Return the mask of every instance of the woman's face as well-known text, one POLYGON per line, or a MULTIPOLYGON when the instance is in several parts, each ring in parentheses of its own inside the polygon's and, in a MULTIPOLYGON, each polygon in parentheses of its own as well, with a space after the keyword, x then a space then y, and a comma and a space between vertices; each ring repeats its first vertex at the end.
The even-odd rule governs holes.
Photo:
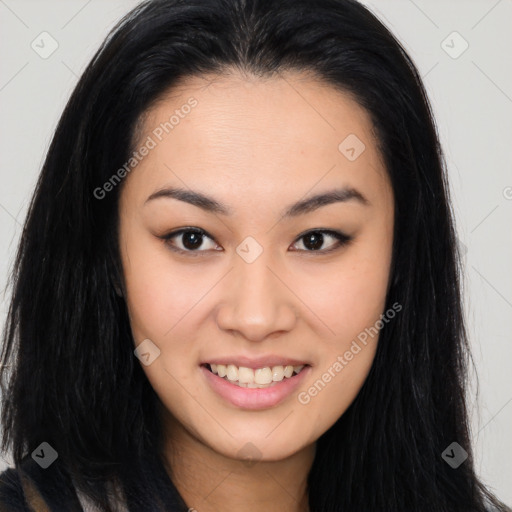
POLYGON ((375 354, 388 284, 392 248, 393 196, 367 113, 347 95, 303 75, 290 74, 271 79, 229 77, 189 78, 148 111, 122 190, 120 205, 120 241, 126 298, 135 344, 148 379, 168 413, 169 423, 221 455, 242 459, 280 460, 314 443, 350 406, 367 376, 375 354))

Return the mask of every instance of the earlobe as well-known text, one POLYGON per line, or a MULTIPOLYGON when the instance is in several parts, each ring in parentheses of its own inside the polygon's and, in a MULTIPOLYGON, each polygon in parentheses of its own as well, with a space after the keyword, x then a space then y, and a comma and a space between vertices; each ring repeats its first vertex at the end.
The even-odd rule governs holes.
POLYGON ((111 282, 117 296, 122 297, 124 296, 123 290, 120 284, 120 282, 118 278, 114 276, 111 276, 111 282))
POLYGON ((123 295, 122 291, 118 285, 116 284, 114 284, 114 288, 116 293, 119 297, 123 297, 123 295))

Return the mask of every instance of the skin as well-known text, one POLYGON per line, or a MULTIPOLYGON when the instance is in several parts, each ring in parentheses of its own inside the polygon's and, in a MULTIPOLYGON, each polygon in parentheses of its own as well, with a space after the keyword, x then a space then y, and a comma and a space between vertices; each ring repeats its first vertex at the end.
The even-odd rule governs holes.
MULTIPOLYGON (((119 239, 124 278, 124 289, 135 345, 149 338, 160 350, 160 356, 143 369, 163 404, 168 470, 188 506, 203 512, 226 510, 307 511, 306 479, 313 462, 316 440, 336 422, 355 398, 367 376, 376 352, 378 334, 306 404, 298 402, 298 392, 306 392, 348 349, 359 334, 376 323, 384 312, 391 260, 394 215, 393 194, 377 145, 369 115, 351 97, 308 75, 289 73, 268 79, 235 74, 187 78, 160 100, 145 115, 137 147, 192 96, 199 102, 126 177, 121 190, 119 239), (211 390, 199 367, 200 363, 225 354, 254 356, 270 354, 293 357, 312 366, 300 388, 275 407, 255 411, 236 407, 211 390), (338 187, 352 187, 368 200, 367 205, 355 200, 333 203, 293 218, 281 218, 281 211, 297 201, 338 187), (212 213, 177 199, 163 197, 145 202, 152 193, 170 186, 202 192, 229 206, 232 216, 212 213), (353 237, 351 243, 323 255, 298 236, 317 229, 338 230, 353 237), (174 253, 169 246, 185 248, 182 234, 167 242, 159 238, 182 227, 202 228, 213 238, 204 237, 200 256, 174 253), (250 235, 264 250, 250 265, 236 253, 237 246, 250 235), (352 162, 337 147, 351 133, 365 143, 365 150, 352 162), (253 464, 243 458, 248 442, 258 449, 253 464)), ((326 235, 321 250, 337 247, 336 239, 326 235)))

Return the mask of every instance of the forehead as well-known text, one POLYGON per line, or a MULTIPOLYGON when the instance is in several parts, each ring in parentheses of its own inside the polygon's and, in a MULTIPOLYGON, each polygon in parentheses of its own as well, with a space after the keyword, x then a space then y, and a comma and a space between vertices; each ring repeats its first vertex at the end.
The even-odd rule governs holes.
POLYGON ((225 197, 234 193, 244 194, 244 200, 250 200, 245 191, 252 191, 256 202, 260 196, 276 197, 276 191, 295 199, 312 189, 343 185, 364 188, 371 197, 387 185, 387 177, 382 164, 369 115, 350 95, 307 75, 291 73, 270 78, 250 77, 238 75, 189 77, 160 98, 145 114, 138 135, 135 150, 151 139, 152 148, 129 177, 128 181, 136 182, 139 195, 149 195, 156 186, 175 185, 206 191, 213 190, 225 197))

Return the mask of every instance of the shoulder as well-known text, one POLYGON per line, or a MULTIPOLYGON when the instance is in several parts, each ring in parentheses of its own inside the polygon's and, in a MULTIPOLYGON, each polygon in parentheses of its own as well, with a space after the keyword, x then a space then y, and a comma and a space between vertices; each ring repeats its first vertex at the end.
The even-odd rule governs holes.
POLYGON ((31 459, 26 457, 22 462, 20 466, 8 468, 0 473, 0 512, 50 512, 54 510, 83 511, 76 494, 72 488, 68 488, 66 478, 57 468, 44 470, 31 459))
POLYGON ((25 499, 25 494, 22 479, 17 469, 10 467, 0 473, 0 512, 4 512, 31 511, 25 499))

